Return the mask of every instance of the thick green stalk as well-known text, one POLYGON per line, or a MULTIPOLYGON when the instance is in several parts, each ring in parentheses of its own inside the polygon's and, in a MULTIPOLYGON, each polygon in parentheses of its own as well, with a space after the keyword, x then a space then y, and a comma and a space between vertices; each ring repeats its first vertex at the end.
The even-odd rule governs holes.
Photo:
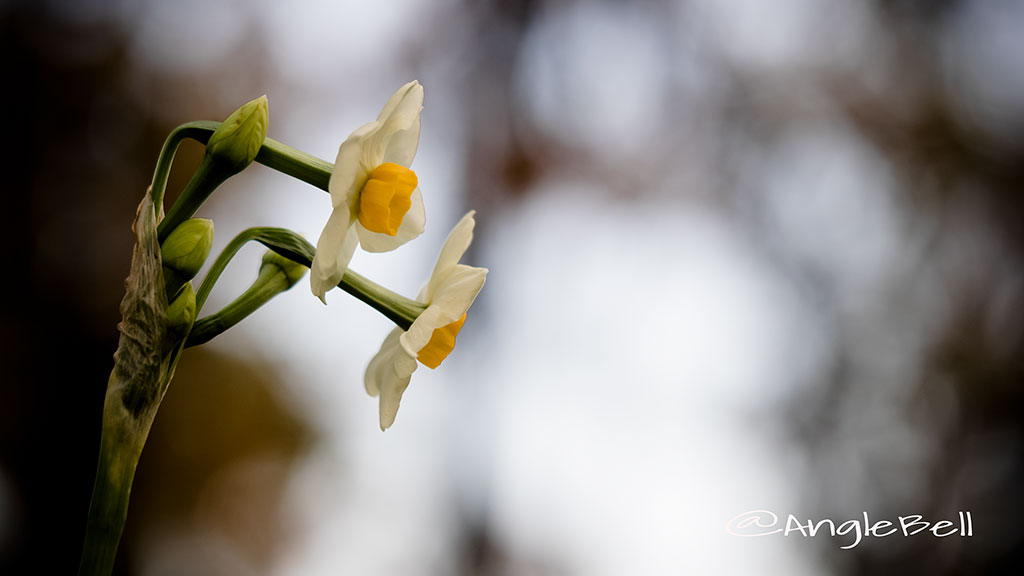
POLYGON ((192 291, 186 290, 182 301, 177 300, 169 306, 165 295, 159 244, 156 238, 156 212, 150 195, 145 195, 139 207, 133 228, 136 238, 129 275, 125 283, 126 291, 120 307, 123 319, 117 327, 121 333, 106 391, 103 411, 101 443, 80 568, 80 576, 110 576, 125 521, 132 482, 141 451, 184 344, 183 339, 192 326, 195 316, 192 291))
MULTIPOLYGON (((118 412, 124 410, 121 398, 110 394, 117 388, 113 382, 108 387, 108 392, 105 402, 101 443, 97 470, 88 518, 86 538, 79 572, 80 576, 108 575, 112 572, 118 546, 123 531, 134 474, 153 417, 146 418, 144 425, 140 427, 135 419, 121 417, 118 412)), ((111 373, 111 381, 116 377, 111 373)))

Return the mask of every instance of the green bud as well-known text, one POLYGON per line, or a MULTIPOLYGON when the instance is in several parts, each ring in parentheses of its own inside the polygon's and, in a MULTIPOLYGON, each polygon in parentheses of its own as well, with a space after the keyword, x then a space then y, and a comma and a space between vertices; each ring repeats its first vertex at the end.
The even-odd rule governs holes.
POLYGON ((280 269, 284 274, 287 281, 287 289, 295 285, 305 274, 308 268, 301 264, 292 261, 282 256, 271 250, 263 256, 260 271, 260 275, 262 276, 267 266, 274 266, 280 269))
POLYGON ((268 101, 265 95, 243 105, 231 114, 212 134, 207 144, 207 153, 225 164, 236 174, 252 163, 263 144, 267 133, 269 120, 268 113, 268 101))
POLYGON ((170 333, 175 335, 179 338, 183 338, 194 323, 196 315, 196 295, 191 283, 185 283, 182 287, 177 296, 170 304, 167 310, 167 328, 170 333))
POLYGON ((197 275, 210 252, 214 233, 213 222, 208 219, 193 218, 184 222, 174 230, 162 244, 162 261, 166 292, 169 299, 173 299, 182 286, 197 275))
POLYGON ((197 274, 203 265, 211 249, 214 232, 213 220, 198 218, 193 218, 183 223, 175 229, 162 244, 162 262, 165 269, 169 268, 189 280, 197 274))
POLYGON ((170 233, 187 219, 193 216, 214 191, 229 178, 247 168, 255 159, 266 139, 268 121, 267 98, 263 96, 240 107, 213 131, 207 142, 206 153, 190 180, 159 226, 158 235, 161 242, 165 241, 170 233))

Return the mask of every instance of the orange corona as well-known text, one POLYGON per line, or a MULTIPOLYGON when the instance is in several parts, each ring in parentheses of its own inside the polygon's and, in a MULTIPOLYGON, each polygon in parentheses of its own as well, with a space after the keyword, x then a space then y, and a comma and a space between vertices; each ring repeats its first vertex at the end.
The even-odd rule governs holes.
POLYGON ((434 330, 430 340, 426 346, 420 350, 417 358, 419 362, 431 369, 436 369, 451 352, 454 348, 456 337, 463 325, 466 319, 466 313, 460 319, 434 330))
POLYGON ((418 179, 414 171, 394 163, 384 163, 373 170, 361 193, 358 220, 369 231, 396 236, 405 215, 411 207, 411 196, 418 184, 418 179))

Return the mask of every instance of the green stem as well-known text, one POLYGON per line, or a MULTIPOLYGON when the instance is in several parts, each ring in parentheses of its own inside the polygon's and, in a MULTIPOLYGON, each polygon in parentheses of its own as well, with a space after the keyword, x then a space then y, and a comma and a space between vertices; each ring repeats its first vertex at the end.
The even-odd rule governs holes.
POLYGON ((407 331, 418 316, 426 309, 426 305, 397 294, 373 282, 361 275, 351 270, 347 270, 338 286, 343 290, 376 310, 391 320, 398 326, 407 331))
POLYGON ((267 138, 256 157, 255 161, 273 169, 300 180, 327 192, 330 178, 334 168, 333 164, 275 140, 267 138))
POLYGON ((178 147, 184 138, 191 138, 205 144, 219 123, 206 121, 198 121, 183 124, 175 128, 168 136, 159 155, 151 186, 151 193, 154 205, 158 210, 162 210, 162 204, 170 169, 178 147))
MULTIPOLYGON (((173 370, 175 358, 167 374, 143 372, 135 375, 131 382, 124 382, 123 367, 116 365, 109 378, 104 405, 101 444, 94 486, 88 515, 86 535, 78 576, 109 576, 112 572, 119 542, 124 528, 133 480, 138 462, 164 390, 173 370), (155 399, 133 411, 126 405, 126 391, 141 387, 158 389, 155 399)), ((179 343, 176 356, 180 355, 181 348, 179 343)))
POLYGON ((245 244, 259 235, 260 228, 250 228, 245 230, 232 239, 217 258, 204 278, 196 295, 196 310, 197 316, 202 309, 214 286, 232 259, 245 244))
POLYGON ((282 269, 273 265, 264 265, 261 269, 256 281, 241 295, 214 315, 201 319, 195 323, 184 346, 189 347, 204 344, 232 327, 264 305, 277 295, 289 289, 293 284, 282 269))
MULTIPOLYGON (((215 284, 231 260, 247 242, 256 241, 276 252, 282 256, 307 268, 311 266, 315 250, 311 244, 296 234, 286 229, 263 227, 246 229, 229 242, 212 266, 201 284, 196 296, 196 306, 197 314, 202 308, 215 284)), ((347 270, 339 284, 340 288, 380 312, 405 330, 408 330, 412 323, 425 308, 423 304, 407 298, 391 291, 375 283, 353 271, 347 270)))
POLYGON ((158 240, 162 244, 174 229, 185 221, 192 217, 218 186, 236 173, 211 154, 206 154, 197 169, 181 194, 158 227, 158 240))
MULTIPOLYGON (((255 161, 327 192, 330 177, 333 171, 333 164, 283 143, 268 137, 256 156, 255 161)), ((152 184, 154 203, 159 206, 162 200, 171 164, 177 147, 183 139, 190 138, 205 145, 215 130, 220 126, 220 122, 210 121, 196 121, 180 125, 171 132, 166 141, 160 155, 152 184)))
MULTIPOLYGON (((89 528, 87 532, 79 572, 80 576, 111 574, 126 517, 131 487, 138 459, 140 453, 134 454, 134 460, 122 458, 117 465, 111 464, 116 449, 112 448, 109 441, 104 438, 102 445, 92 498, 94 505, 90 506, 88 522, 89 528)), ((108 434, 104 431, 104 437, 108 434)))
MULTIPOLYGON (((177 200, 158 227, 158 237, 161 244, 177 226, 194 215, 217 187, 237 172, 237 168, 233 168, 208 151, 177 200)), ((333 168, 332 164, 295 148, 267 137, 256 156, 255 161, 328 192, 330 178, 333 168)), ((205 145, 221 123, 208 121, 198 121, 181 125, 173 130, 166 140, 159 156, 152 183, 151 192, 155 205, 161 208, 171 165, 177 148, 183 138, 192 138, 205 145)))

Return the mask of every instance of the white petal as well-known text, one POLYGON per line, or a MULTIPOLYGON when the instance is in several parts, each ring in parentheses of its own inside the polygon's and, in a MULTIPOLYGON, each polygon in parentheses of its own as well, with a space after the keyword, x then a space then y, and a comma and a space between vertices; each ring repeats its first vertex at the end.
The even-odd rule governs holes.
POLYGON ((475 223, 474 217, 475 211, 470 211, 459 221, 450 233, 444 244, 427 285, 421 290, 419 300, 423 302, 431 302, 439 282, 443 280, 448 270, 457 264, 472 242, 475 223))
POLYGON ((414 89, 418 87, 420 96, 420 103, 422 103, 422 88, 416 79, 402 86, 391 95, 378 116, 377 121, 382 122, 388 118, 395 110, 400 102, 414 89))
POLYGON ((431 306, 442 309, 441 320, 446 324, 456 320, 467 312, 484 285, 488 269, 468 266, 460 264, 451 269, 444 280, 437 288, 431 301, 431 306))
POLYGON ((418 145, 420 128, 420 113, 422 109, 423 89, 417 82, 411 82, 394 94, 385 106, 377 120, 381 128, 367 140, 364 161, 368 160, 368 155, 371 151, 376 164, 367 163, 371 169, 384 162, 393 162, 406 167, 410 167, 418 145))
POLYGON ((411 196, 412 205, 404 217, 401 225, 395 236, 370 231, 357 222, 356 227, 362 248, 367 252, 376 253, 391 251, 422 234, 425 226, 425 211, 421 192, 418 187, 411 196))
POLYGON ((420 127, 421 123, 418 115, 415 121, 408 129, 396 131, 384 144, 383 162, 391 162, 406 167, 410 167, 416 154, 420 137, 420 127))
POLYGON ((414 358, 407 355, 399 343, 399 337, 402 333, 401 328, 396 328, 386 338, 379 351, 370 362, 366 372, 365 385, 370 396, 380 396, 379 407, 380 426, 382 430, 389 428, 395 420, 402 396, 409 384, 412 373, 417 369, 417 363, 414 358))
POLYGON ((381 125, 376 122, 371 122, 354 131, 340 146, 328 187, 332 198, 332 205, 336 208, 342 203, 347 203, 351 211, 354 198, 358 195, 372 171, 380 162, 370 166, 368 162, 373 162, 374 158, 367 158, 368 152, 367 143, 375 140, 374 136, 380 131, 381 125))
POLYGON ((400 343, 405 352, 415 358, 418 354, 428 343, 432 335, 434 330, 445 325, 450 322, 444 322, 441 317, 444 311, 440 307, 430 306, 421 313, 406 332, 400 335, 400 343))
POLYGON ((400 404, 402 397, 410 382, 412 376, 408 376, 404 378, 396 378, 392 380, 388 380, 383 383, 379 403, 379 416, 380 426, 382 431, 388 429, 394 423, 400 404))
POLYGON ((423 87, 414 81, 402 88, 408 87, 397 102, 392 107, 394 96, 388 101, 377 120, 383 127, 383 132, 390 136, 401 130, 406 130, 411 128, 418 122, 423 102, 423 87))
POLYGON ((458 265, 448 271, 444 282, 440 284, 434 298, 428 307, 413 323, 408 331, 400 336, 400 343, 407 353, 415 357, 429 342, 434 330, 457 320, 466 314, 484 285, 487 269, 458 265))
POLYGON ((388 370, 393 370, 394 356, 395 352, 402 352, 399 340, 400 335, 405 331, 397 327, 388 334, 377 353, 371 360, 365 372, 364 382, 367 393, 371 396, 375 397, 379 396, 382 379, 388 370))
POLYGON ((310 276, 312 292, 326 304, 325 294, 341 281, 358 243, 358 236, 353 226, 353 220, 346 204, 342 203, 334 209, 318 240, 317 250, 312 263, 310 276))

